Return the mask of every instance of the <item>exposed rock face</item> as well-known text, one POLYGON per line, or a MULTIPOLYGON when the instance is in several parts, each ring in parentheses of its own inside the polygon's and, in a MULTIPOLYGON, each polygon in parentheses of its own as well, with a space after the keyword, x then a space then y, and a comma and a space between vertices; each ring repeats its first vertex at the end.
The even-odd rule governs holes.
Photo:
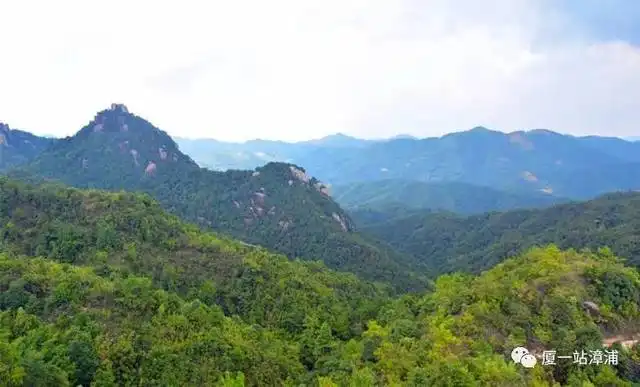
POLYGON ((291 186, 293 185, 293 180, 288 180, 288 185, 291 186))
POLYGON ((158 149, 159 155, 161 160, 166 160, 168 156, 168 154, 165 148, 163 147, 162 147, 158 149))
POLYGON ((127 124, 126 123, 122 123, 124 124, 121 124, 120 130, 123 132, 128 132, 129 128, 127 124))
POLYGON ((310 182, 310 178, 306 173, 299 169, 293 166, 289 166, 292 173, 295 178, 306 183, 310 182))
POLYGON ((10 129, 8 125, 0 122, 0 145, 4 146, 9 145, 8 142, 8 137, 10 133, 10 129))
POLYGON ((337 213, 333 213, 332 215, 333 219, 337 221, 340 225, 343 231, 348 231, 348 228, 346 223, 344 219, 338 214, 337 213))
POLYGON ((326 196, 329 196, 330 194, 329 187, 326 185, 322 183, 316 183, 315 186, 316 189, 321 193, 326 196))
POLYGON ((134 162, 136 166, 139 166, 138 155, 138 151, 135 149, 131 149, 130 152, 133 158, 134 162))
POLYGON ((278 222, 278 224, 283 231, 286 231, 289 227, 293 223, 287 220, 282 220, 278 222))
POLYGON ((82 168, 84 169, 88 168, 88 160, 87 158, 83 158, 82 163, 82 168))
POLYGON ((157 167, 156 164, 152 161, 151 160, 145 169, 145 174, 149 175, 153 175, 156 171, 157 167))
POLYGON ((253 175, 251 176, 256 177, 260 175, 260 172, 256 171, 251 174, 253 175))
POLYGON ((600 309, 599 309, 598 305, 591 301, 586 301, 582 304, 584 308, 593 313, 598 314, 600 313, 600 309))
POLYGON ((234 200, 233 203, 235 207, 239 209, 240 208, 240 204, 239 202, 234 200))
POLYGON ((128 108, 123 104, 112 103, 110 109, 112 111, 119 111, 123 113, 129 113, 128 108))
POLYGON ((263 205, 264 205, 266 194, 265 194, 261 192, 255 192, 254 195, 258 204, 263 205))

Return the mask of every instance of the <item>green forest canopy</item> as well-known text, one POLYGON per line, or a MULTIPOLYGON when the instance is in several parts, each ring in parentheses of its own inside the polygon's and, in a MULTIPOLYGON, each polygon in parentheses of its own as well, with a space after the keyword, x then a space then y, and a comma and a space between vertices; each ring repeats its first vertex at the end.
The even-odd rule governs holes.
POLYGON ((532 350, 555 349, 562 351, 601 349, 603 338, 634 333, 639 326, 640 276, 635 268, 626 267, 607 248, 594 252, 563 251, 553 246, 530 250, 516 258, 509 259, 478 276, 454 274, 440 276, 429 293, 396 296, 383 285, 365 282, 350 274, 336 273, 315 262, 298 262, 196 229, 163 212, 158 203, 145 195, 88 191, 51 186, 32 187, 3 180, 0 198, 3 253, 0 258, 0 379, 9 386, 210 385, 214 386, 313 385, 382 386, 407 385, 497 386, 532 385, 630 385, 631 381, 640 382, 640 348, 621 348, 619 365, 584 368, 571 364, 527 370, 509 360, 510 349, 521 344, 532 350), (598 314, 583 307, 586 301, 597 305, 598 314))

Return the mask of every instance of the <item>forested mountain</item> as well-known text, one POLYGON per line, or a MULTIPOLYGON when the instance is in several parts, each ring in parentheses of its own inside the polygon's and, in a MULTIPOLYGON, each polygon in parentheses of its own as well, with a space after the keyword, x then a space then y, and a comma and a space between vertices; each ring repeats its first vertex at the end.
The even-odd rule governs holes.
POLYGON ((303 169, 291 164, 271 163, 252 171, 235 170, 224 172, 216 172, 201 168, 189 157, 180 151, 175 143, 168 135, 145 120, 128 112, 124 105, 114 104, 110 109, 99 112, 92 121, 75 135, 58 141, 27 165, 11 172, 11 176, 29 180, 50 179, 78 187, 147 192, 160 201, 163 207, 186 220, 283 253, 291 257, 322 260, 330 267, 354 272, 365 278, 392 282, 403 289, 422 288, 425 284, 410 269, 408 258, 369 238, 354 232, 352 220, 329 196, 326 188, 321 182, 307 175, 303 169))
POLYGON ((563 252, 553 247, 534 250, 501 264, 478 277, 455 274, 437 278, 433 292, 392 298, 386 286, 363 282, 351 274, 331 272, 320 263, 293 261, 258 248, 198 230, 165 213, 157 202, 145 194, 116 193, 68 188, 57 184, 31 185, 0 179, 0 243, 0 378, 6 386, 42 385, 47 386, 184 385, 215 386, 314 385, 328 386, 451 385, 509 386, 520 385, 582 384, 630 386, 629 381, 640 381, 640 347, 619 347, 619 363, 584 369, 568 361, 553 367, 539 365, 531 371, 511 361, 510 354, 514 346, 524 346, 537 355, 547 348, 565 352, 599 350, 610 340, 633 340, 639 326, 640 278, 636 269, 626 268, 607 250, 591 253, 563 252))
POLYGON ((354 211, 352 216, 361 229, 385 240, 398 249, 411 254, 420 262, 428 265, 430 274, 454 271, 466 271, 477 272, 488 269, 509 256, 519 253, 533 246, 553 243, 563 248, 596 248, 607 245, 618 255, 627 259, 628 264, 640 267, 640 193, 612 193, 590 201, 566 203, 542 209, 515 210, 503 212, 494 212, 464 217, 454 214, 428 211, 398 212, 354 211))
POLYGON ((8 125, 0 122, 0 171, 31 161, 45 149, 52 145, 56 140, 31 134, 31 133, 13 129, 10 129, 8 125))
MULTIPOLYGON (((393 179, 428 182, 458 182, 483 186, 507 192, 544 193, 562 198, 589 198, 615 190, 640 189, 640 143, 599 136, 576 137, 545 130, 536 130, 505 133, 479 127, 468 131, 452 133, 441 137, 424 139, 404 138, 381 141, 358 142, 356 146, 329 147, 318 144, 310 147, 308 143, 287 144, 281 143, 275 148, 274 143, 254 142, 230 145, 229 156, 213 147, 204 146, 191 154, 197 161, 209 166, 212 159, 218 169, 234 165, 231 160, 239 154, 253 155, 268 154, 270 160, 285 160, 304 166, 311 174, 332 185, 337 185, 393 179)), ((264 160, 249 156, 243 162, 246 167, 264 164, 264 160)))
POLYGON ((514 193, 496 190, 489 187, 480 186, 457 182, 444 182, 434 183, 394 179, 356 183, 340 186, 331 187, 332 197, 344 208, 348 210, 369 209, 380 210, 395 205, 401 205, 409 209, 428 209, 441 210, 464 214, 470 214, 518 208, 532 208, 549 206, 567 200, 540 192, 522 193, 514 193))

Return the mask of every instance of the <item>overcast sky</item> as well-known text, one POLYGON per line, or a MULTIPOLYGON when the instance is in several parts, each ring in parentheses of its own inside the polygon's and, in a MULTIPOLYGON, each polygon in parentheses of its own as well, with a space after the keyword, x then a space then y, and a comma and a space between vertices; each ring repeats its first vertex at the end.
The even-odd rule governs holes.
POLYGON ((15 128, 58 135, 72 135, 112 102, 124 102, 132 111, 175 136, 244 140, 255 138, 301 140, 341 132, 360 137, 389 137, 403 132, 424 138, 481 125, 503 131, 544 128, 572 134, 640 135, 640 0, 366 0, 144 1, 0 0, 0 120, 15 128))

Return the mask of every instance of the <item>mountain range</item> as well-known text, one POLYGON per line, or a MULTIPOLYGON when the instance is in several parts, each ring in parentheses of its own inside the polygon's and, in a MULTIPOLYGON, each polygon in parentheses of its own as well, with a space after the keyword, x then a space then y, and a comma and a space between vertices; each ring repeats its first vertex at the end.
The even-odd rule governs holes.
MULTIPOLYGON (((3 176, 0 180, 0 378, 8 386, 196 385, 201 386, 515 386, 598 385, 629 386, 640 381, 640 192, 622 192, 638 188, 634 167, 640 162, 636 143, 605 137, 573 137, 540 130, 507 134, 479 128, 434 139, 399 138, 364 142, 341 134, 299 144, 258 141, 248 143, 262 158, 257 165, 222 171, 199 167, 197 154, 176 143, 168 134, 118 103, 100 112, 74 135, 63 139, 46 139, 4 127, 2 135, 3 176), (527 369, 512 360, 512 349, 523 345, 540 362, 548 348, 570 356, 577 348, 607 354, 615 348, 617 362, 587 369, 570 361, 527 369)), ((191 144, 206 153, 208 145, 196 141, 191 144)), ((238 151, 233 144, 219 158, 238 151)))
POLYGON ((9 172, 10 176, 34 181, 39 179, 52 180, 76 187, 97 189, 139 191, 149 194, 160 202, 167 210, 201 226, 239 238, 247 243, 260 245, 285 254, 292 258, 311 259, 321 258, 329 267, 340 268, 357 273, 368 279, 390 281, 404 289, 424 287, 424 283, 408 266, 409 259, 371 238, 357 233, 350 217, 331 199, 325 186, 296 165, 281 163, 270 163, 254 170, 234 170, 219 172, 201 168, 188 156, 180 151, 170 136, 147 121, 131 113, 121 104, 113 104, 110 108, 97 113, 93 120, 71 137, 59 140, 42 152, 30 162, 9 172))
MULTIPOLYGON (((417 181, 431 183, 461 183, 485 187, 512 194, 545 194, 560 199, 586 199, 617 190, 634 190, 640 187, 640 143, 617 138, 592 136, 577 137, 544 130, 521 131, 506 133, 478 127, 467 131, 454 133, 437 138, 416 139, 406 138, 375 141, 342 138, 342 147, 323 146, 323 142, 335 143, 335 138, 331 137, 311 143, 289 143, 266 141, 253 141, 241 144, 221 143, 213 145, 193 139, 188 148, 195 160, 205 166, 218 169, 251 167, 264 162, 265 158, 271 161, 287 161, 302 165, 313 175, 344 192, 348 185, 383 180, 417 181), (196 144, 201 144, 203 151, 199 151, 196 144)), ((187 145, 179 141, 182 147, 187 145)), ((375 189, 370 195, 376 195, 375 189)))
POLYGON ((617 255, 626 259, 629 264, 640 268, 640 193, 610 193, 589 201, 557 204, 546 208, 513 210, 502 212, 491 212, 467 216, 449 213, 420 210, 407 211, 402 208, 383 211, 367 210, 352 211, 353 218, 362 230, 390 243, 393 247, 413 256, 419 262, 428 266, 430 273, 465 272, 482 272, 507 258, 521 253, 529 248, 552 243, 562 248, 597 248, 607 246, 617 255))

